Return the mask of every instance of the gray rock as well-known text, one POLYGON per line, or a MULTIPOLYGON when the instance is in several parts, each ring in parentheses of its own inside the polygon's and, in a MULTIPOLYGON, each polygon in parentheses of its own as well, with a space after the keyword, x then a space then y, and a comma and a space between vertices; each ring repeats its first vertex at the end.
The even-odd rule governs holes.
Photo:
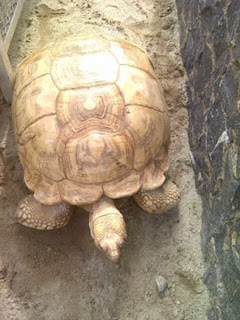
POLYGON ((240 0, 176 0, 179 14, 181 54, 187 74, 189 125, 189 141, 191 149, 197 189, 202 198, 203 211, 202 222, 202 248, 207 267, 203 280, 209 288, 211 298, 211 307, 208 313, 208 320, 223 319, 239 320, 240 311, 240 298, 239 281, 240 261, 239 256, 240 248, 239 244, 240 222, 239 216, 240 206, 240 115, 239 111, 240 65, 240 0))
POLYGON ((162 295, 165 291, 168 285, 168 284, 167 280, 163 277, 161 276, 157 276, 155 280, 156 282, 157 289, 159 294, 162 295))

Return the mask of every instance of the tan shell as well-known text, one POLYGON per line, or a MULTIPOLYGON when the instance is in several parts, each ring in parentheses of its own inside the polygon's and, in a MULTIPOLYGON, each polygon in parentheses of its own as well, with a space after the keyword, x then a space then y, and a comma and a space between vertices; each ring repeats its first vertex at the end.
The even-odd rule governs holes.
POLYGON ((75 35, 50 44, 30 55, 19 66, 16 78, 13 106, 13 120, 20 159, 24 169, 24 178, 27 185, 34 193, 35 198, 45 204, 55 204, 63 201, 76 205, 90 204, 96 201, 104 194, 111 198, 119 198, 135 194, 139 189, 150 190, 159 187, 164 181, 164 173, 168 168, 167 154, 170 137, 169 121, 162 90, 157 80, 151 65, 144 51, 134 45, 124 41, 100 36, 93 37, 75 35))

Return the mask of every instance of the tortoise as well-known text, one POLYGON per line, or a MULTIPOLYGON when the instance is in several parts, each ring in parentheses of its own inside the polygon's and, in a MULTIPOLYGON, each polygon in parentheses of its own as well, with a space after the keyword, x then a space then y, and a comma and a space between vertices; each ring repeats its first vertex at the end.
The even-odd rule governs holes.
POLYGON ((142 209, 150 213, 161 213, 167 211, 177 205, 180 199, 180 192, 175 183, 165 180, 165 174, 169 168, 168 157, 168 150, 170 142, 170 132, 168 112, 162 89, 154 72, 152 64, 144 51, 135 45, 124 40, 112 38, 105 35, 81 35, 70 36, 48 44, 25 58, 18 68, 16 75, 12 110, 14 130, 19 157, 24 171, 24 179, 27 186, 34 193, 27 196, 19 203, 16 213, 18 221, 25 226, 46 230, 61 228, 69 222, 74 206, 87 208, 90 214, 90 231, 97 247, 102 249, 112 261, 118 261, 120 250, 126 236, 126 228, 123 217, 116 205, 114 200, 132 196, 142 209))

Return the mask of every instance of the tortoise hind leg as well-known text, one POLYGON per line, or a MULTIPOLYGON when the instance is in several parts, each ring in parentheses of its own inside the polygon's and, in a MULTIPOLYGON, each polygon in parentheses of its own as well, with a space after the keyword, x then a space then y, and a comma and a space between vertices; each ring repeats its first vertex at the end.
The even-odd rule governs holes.
POLYGON ((57 229, 65 226, 69 221, 71 217, 72 213, 72 206, 66 203, 62 203, 55 205, 46 205, 42 204, 35 199, 33 195, 29 195, 20 202, 16 211, 16 215, 18 222, 25 226, 41 230, 46 230, 57 229))
POLYGON ((93 211, 90 215, 90 226, 91 234, 95 242, 96 246, 104 251, 107 255, 109 259, 116 262, 119 258, 120 254, 120 247, 122 246, 123 242, 127 235, 126 230, 125 223, 122 215, 117 209, 114 204, 112 200, 106 197, 102 197, 100 200, 93 204, 93 211))
POLYGON ((141 190, 136 194, 133 197, 137 204, 145 211, 151 213, 163 213, 175 207, 179 203, 180 199, 180 192, 178 187, 172 182, 168 181, 169 182, 166 182, 160 187, 154 190, 150 190, 146 191, 141 190))

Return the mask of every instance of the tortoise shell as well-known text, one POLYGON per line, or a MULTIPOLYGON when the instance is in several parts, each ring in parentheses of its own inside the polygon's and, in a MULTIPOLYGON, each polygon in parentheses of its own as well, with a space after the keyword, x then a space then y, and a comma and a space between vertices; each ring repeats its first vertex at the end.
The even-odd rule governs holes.
POLYGON ((111 198, 119 198, 135 194, 140 189, 151 190, 161 186, 165 179, 164 173, 168 168, 167 154, 170 138, 169 120, 162 90, 147 56, 144 51, 131 43, 102 36, 74 35, 49 44, 27 57, 19 66, 15 81, 13 107, 13 122, 20 160, 24 170, 24 178, 27 185, 34 193, 34 197, 43 204, 55 204, 63 201, 78 206, 94 203, 104 194, 111 198))

